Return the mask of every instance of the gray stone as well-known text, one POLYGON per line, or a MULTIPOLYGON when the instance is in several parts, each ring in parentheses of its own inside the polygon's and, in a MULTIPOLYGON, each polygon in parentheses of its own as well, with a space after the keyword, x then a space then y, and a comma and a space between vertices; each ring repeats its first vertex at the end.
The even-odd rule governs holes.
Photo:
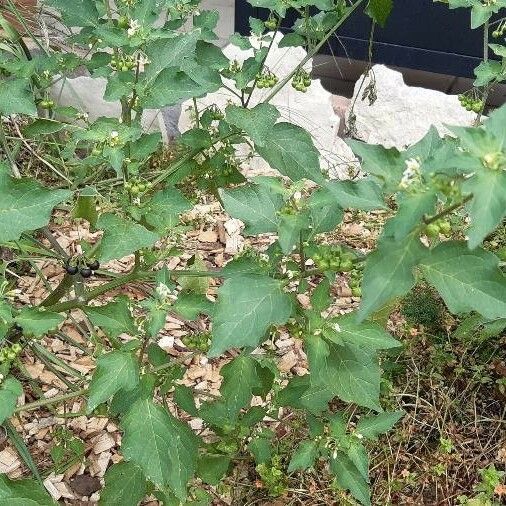
POLYGON ((435 126, 442 135, 450 133, 444 125, 472 126, 476 115, 462 108, 456 95, 447 95, 441 92, 423 88, 407 86, 404 82, 402 74, 382 65, 375 65, 372 69, 372 73, 364 79, 359 79, 355 86, 354 96, 347 114, 348 119, 351 110, 355 116, 355 122, 353 136, 366 142, 401 149, 418 141, 426 134, 431 125, 435 126), (371 106, 368 99, 362 100, 363 91, 371 84, 371 79, 375 80, 376 99, 371 106))

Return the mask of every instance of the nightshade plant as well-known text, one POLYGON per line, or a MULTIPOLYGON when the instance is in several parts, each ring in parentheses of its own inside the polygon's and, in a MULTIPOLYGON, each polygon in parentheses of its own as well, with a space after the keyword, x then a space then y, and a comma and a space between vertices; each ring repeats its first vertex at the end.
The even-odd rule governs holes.
MULTIPOLYGON (((49 0, 71 30, 67 42, 76 52, 56 52, 41 45, 41 54, 30 56, 12 27, 2 20, 9 36, 1 52, 0 113, 4 118, 14 114, 28 118, 22 135, 35 140, 64 165, 47 162, 48 170, 38 182, 16 157, 16 144, 2 131, 3 162, 0 172, 0 244, 13 258, 3 262, 0 283, 0 421, 13 433, 9 418, 19 412, 84 397, 88 416, 99 412, 120 421, 123 461, 108 468, 100 504, 136 505, 148 493, 169 505, 202 498, 202 484, 217 485, 230 472, 236 459, 249 452, 262 476, 270 476, 274 493, 283 491, 279 457, 272 452, 272 434, 262 421, 283 406, 299 412, 308 423, 308 437, 298 444, 286 472, 301 472, 326 462, 338 485, 362 504, 370 504, 368 454, 364 443, 391 429, 403 413, 383 411, 380 400, 380 352, 400 345, 378 322, 377 314, 423 279, 437 290, 452 313, 477 312, 487 321, 506 318, 506 281, 496 256, 482 247, 483 240, 501 224, 506 212, 506 107, 494 111, 482 126, 450 129, 455 137, 441 138, 434 128, 418 143, 403 152, 353 141, 348 142, 362 163, 364 178, 351 181, 330 180, 320 167, 319 154, 308 131, 284 121, 270 101, 280 88, 290 83, 301 92, 311 84, 302 60, 289 75, 280 79, 264 66, 274 36, 290 7, 302 16, 281 43, 306 47, 309 59, 360 7, 375 23, 384 24, 392 6, 390 0, 274 0, 251 0, 254 6, 266 8, 266 21, 250 19, 251 31, 262 43, 244 63, 229 61, 214 43, 217 12, 199 10, 199 0, 118 0, 114 7, 104 0, 49 0), (190 178, 206 182, 204 189, 216 195, 229 215, 245 222, 245 235, 275 234, 278 238, 263 254, 240 255, 220 270, 208 272, 198 258, 189 269, 171 271, 164 267, 181 228, 180 217, 192 205, 176 186, 190 178), (41 338, 56 331, 72 311, 80 311, 107 338, 96 350, 96 367, 88 384, 68 382, 68 393, 17 407, 16 402, 24 387, 16 375, 23 347, 50 363, 56 359, 41 344, 41 338), (196 404, 192 390, 177 383, 185 369, 155 344, 170 310, 191 321, 203 313, 212 320, 211 333, 192 343, 198 351, 207 350, 211 358, 238 351, 222 369, 221 397, 196 404), (142 131, 141 112, 202 97, 226 86, 237 99, 223 110, 215 106, 200 110, 194 100, 194 127, 181 135, 175 157, 154 171, 149 159, 160 149, 161 135, 142 131), (78 110, 57 105, 47 90, 81 65, 94 76, 108 78, 105 99, 122 103, 121 118, 101 118, 91 123, 78 110), (345 209, 385 211, 389 216, 375 250, 365 256, 346 245, 325 246, 320 238, 340 225, 345 209), (17 304, 11 262, 51 259, 66 275, 38 306, 17 304), (309 375, 282 378, 272 358, 252 352, 283 327, 302 339, 309 364, 309 375), (97 245, 83 244, 84 255, 70 258, 49 230, 57 226, 54 210, 66 220, 84 220, 103 234, 97 245), (331 286, 338 272, 349 277, 356 296, 363 295, 358 311, 339 317, 324 316, 332 303, 331 286), (234 159, 235 146, 246 143, 282 175, 245 181, 234 159), (152 295, 139 303, 122 296, 100 306, 100 296, 140 280, 153 283, 152 295), (200 437, 167 409, 167 394, 188 415, 201 418, 212 436, 200 437), (134 254, 133 270, 119 276, 107 270, 107 262, 134 254), (215 304, 204 295, 209 276, 221 280, 215 304), (266 100, 250 109, 250 99, 259 86, 271 88, 266 100), (318 285, 310 292, 310 305, 300 305, 295 293, 309 291, 308 279, 318 285), (455 229, 449 223, 458 212, 469 216, 468 224, 455 229), (105 282, 89 289, 84 280, 96 274, 105 282), (250 406, 253 395, 267 399, 266 407, 250 406), (155 24, 161 12, 167 12, 166 22, 155 24), (346 404, 356 405, 352 419, 346 404), (181 29, 189 19, 193 27, 181 29), (133 337, 124 343, 122 333, 133 337)), ((44 504, 54 504, 35 479, 18 482, 1 477, 0 498, 44 504)), ((234 34, 232 43, 251 50, 249 38, 234 34)))

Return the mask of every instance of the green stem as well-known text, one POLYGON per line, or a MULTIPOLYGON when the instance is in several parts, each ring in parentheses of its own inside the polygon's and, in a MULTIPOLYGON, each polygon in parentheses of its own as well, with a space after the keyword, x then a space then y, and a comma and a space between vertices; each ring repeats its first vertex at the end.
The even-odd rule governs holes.
POLYGON ((59 302, 66 294, 70 289, 73 282, 72 277, 66 274, 62 280, 59 284, 40 304, 40 306, 45 307, 51 306, 59 302))
POLYGON ((440 212, 433 216, 429 218, 424 218, 424 223, 427 225, 435 222, 459 208, 464 205, 473 198, 473 193, 464 198, 460 201, 444 209, 440 212))
POLYGON ((328 40, 345 22, 352 14, 365 0, 357 0, 348 10, 343 16, 327 33, 323 38, 306 56, 271 92, 264 101, 264 103, 270 102, 274 97, 287 83, 291 81, 294 75, 309 61, 315 56, 328 40))
POLYGON ((40 399, 36 401, 17 407, 14 411, 14 413, 18 413, 22 412, 31 411, 47 406, 78 397, 85 395, 87 393, 87 389, 81 389, 76 391, 46 399, 40 399))

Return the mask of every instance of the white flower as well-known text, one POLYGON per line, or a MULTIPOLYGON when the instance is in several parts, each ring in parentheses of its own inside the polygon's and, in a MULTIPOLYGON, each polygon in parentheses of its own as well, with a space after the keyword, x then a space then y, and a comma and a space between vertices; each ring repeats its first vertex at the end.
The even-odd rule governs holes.
POLYGON ((337 323, 336 323, 333 325, 333 329, 337 332, 341 332, 341 329, 339 324, 337 323))
POLYGON ((412 158, 405 161, 406 168, 403 173, 401 181, 399 185, 401 188, 405 189, 414 182, 413 181, 419 177, 420 169, 420 163, 418 159, 412 158))
POLYGON ((302 193, 299 191, 298 191, 293 194, 293 199, 296 201, 298 201, 302 199, 302 193))
POLYGON ((338 452, 336 448, 333 452, 332 457, 335 460, 337 458, 338 452))
POLYGON ((127 31, 128 37, 132 37, 137 34, 141 27, 141 26, 138 20, 131 20, 127 31))
POLYGON ((119 132, 117 131, 111 131, 110 135, 111 139, 117 139, 119 136, 119 132))
POLYGON ((355 437, 357 437, 359 440, 363 439, 364 436, 361 434, 357 432, 354 433, 355 437))
POLYGON ((159 283, 156 289, 156 292, 161 299, 167 299, 171 294, 171 290, 163 283, 159 283))

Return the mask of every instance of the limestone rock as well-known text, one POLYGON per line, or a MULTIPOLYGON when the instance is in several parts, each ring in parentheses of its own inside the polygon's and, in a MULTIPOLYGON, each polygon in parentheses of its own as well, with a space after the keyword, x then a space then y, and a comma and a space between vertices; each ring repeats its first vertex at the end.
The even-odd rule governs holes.
MULTIPOLYGON (((112 117, 119 118, 121 115, 121 106, 119 101, 110 102, 103 99, 107 83, 106 79, 101 77, 93 78, 89 76, 79 76, 72 78, 68 78, 58 82, 52 87, 51 94, 60 106, 72 106, 83 112, 88 114, 91 122, 95 121, 98 117, 112 117)), ((170 114, 171 108, 162 111, 155 109, 149 109, 144 111, 142 118, 142 126, 146 131, 151 132, 160 130, 167 141, 174 134, 170 131, 175 128, 169 119, 179 112, 179 108, 177 106, 174 114, 170 114)))
MULTIPOLYGON (((423 88, 407 86, 404 82, 402 74, 383 65, 375 65, 372 69, 372 75, 367 76, 363 82, 362 78, 357 81, 352 102, 355 121, 353 136, 365 142, 403 149, 407 146, 417 142, 426 134, 431 125, 435 126, 442 135, 450 133, 443 125, 471 126, 476 115, 461 108, 457 95, 447 95, 441 92, 423 88), (377 98, 371 106, 368 99, 362 100, 362 93, 374 78, 377 98)), ((351 113, 349 108, 347 116, 351 113)))
MULTIPOLYGON (((333 95, 322 87, 320 80, 314 80, 306 93, 296 92, 289 83, 270 101, 278 108, 281 114, 280 121, 286 121, 299 125, 311 133, 315 145, 320 151, 322 168, 329 171, 331 177, 346 176, 348 167, 355 159, 353 153, 338 135, 340 119, 334 111, 332 101, 333 95)), ((292 47, 284 48, 277 47, 283 35, 277 34, 266 62, 267 68, 276 74, 281 81, 306 57, 305 49, 292 47)), ((197 101, 200 110, 215 103, 222 111, 230 102, 239 105, 238 98, 224 88, 197 101)), ((251 160, 247 159, 244 166, 249 176, 261 174, 272 175, 273 171, 263 159, 256 156, 251 160)), ((253 54, 253 50, 242 50, 230 43, 222 51, 230 59, 241 63, 253 54)), ((182 107, 182 112, 179 122, 179 129, 182 133, 192 127, 191 115, 193 101, 186 101, 182 107)), ((251 107, 263 101, 271 90, 256 89, 250 102, 251 107)), ((242 159, 249 151, 246 145, 238 152, 242 159)), ((311 70, 312 61, 308 61, 305 67, 307 71, 311 70)), ((252 36, 251 43, 258 46, 258 39, 252 36)), ((226 83, 233 88, 232 80, 226 83)))

